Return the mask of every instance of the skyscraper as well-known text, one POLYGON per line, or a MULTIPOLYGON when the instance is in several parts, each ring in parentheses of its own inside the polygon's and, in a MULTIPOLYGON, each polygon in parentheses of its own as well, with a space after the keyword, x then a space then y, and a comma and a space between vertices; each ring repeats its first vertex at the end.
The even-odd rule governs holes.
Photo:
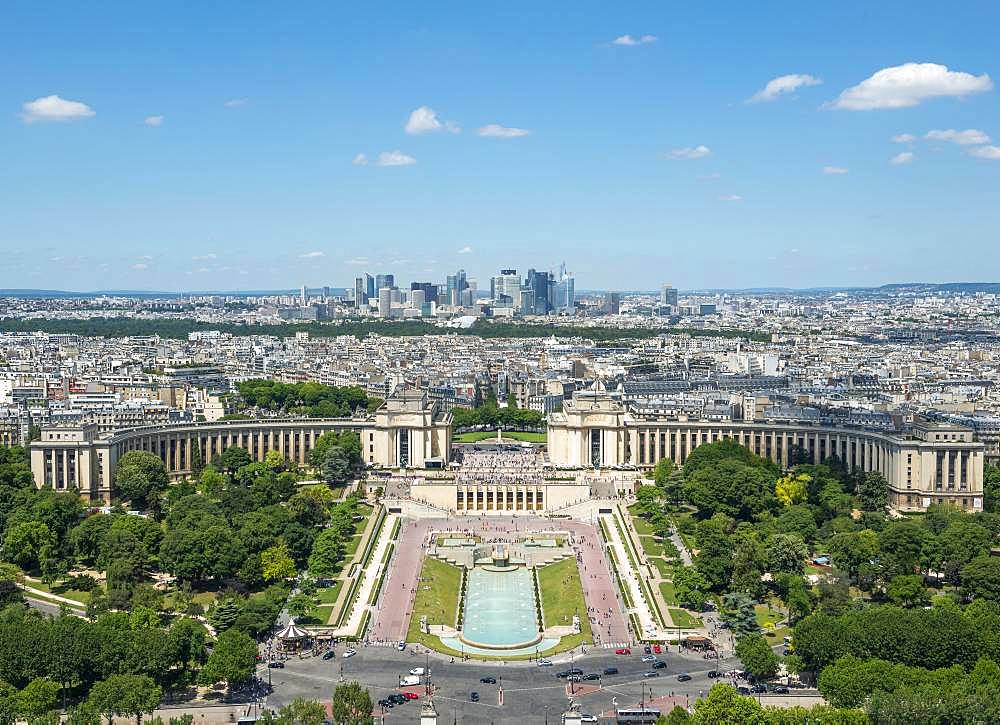
POLYGON ((502 269, 498 275, 491 278, 491 296, 498 305, 520 308, 521 302, 521 278, 517 273, 517 269, 502 269))
POLYGON ((548 272, 529 269, 524 282, 525 288, 532 290, 533 302, 532 309, 524 311, 534 314, 541 315, 547 314, 551 309, 550 301, 551 297, 551 288, 553 280, 552 274, 548 272))
POLYGON ((373 295, 371 289, 374 283, 372 276, 368 274, 365 274, 356 278, 354 291, 355 297, 355 304, 358 309, 362 308, 367 305, 369 300, 373 295))
POLYGON ((559 268, 558 279, 553 288, 553 296, 552 305, 554 310, 558 312, 572 312, 575 308, 575 281, 573 276, 566 271, 565 263, 562 263, 559 268))
POLYGON ((392 287, 380 287, 378 291, 378 308, 379 316, 383 318, 387 318, 391 315, 392 297, 392 287))
POLYGON ((445 303, 452 305, 458 305, 462 304, 462 292, 468 288, 468 283, 466 273, 464 269, 460 269, 453 275, 446 276, 446 296, 445 303))
POLYGON ((307 303, 307 289, 305 285, 302 285, 300 289, 300 306, 305 307, 307 303))
POLYGON ((677 290, 668 284, 664 284, 661 290, 660 301, 660 305, 675 308, 678 304, 678 299, 677 290))

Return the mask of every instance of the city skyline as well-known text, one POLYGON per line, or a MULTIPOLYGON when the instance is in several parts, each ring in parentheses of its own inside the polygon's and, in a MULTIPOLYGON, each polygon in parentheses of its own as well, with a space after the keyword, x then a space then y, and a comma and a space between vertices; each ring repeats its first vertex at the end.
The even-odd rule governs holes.
POLYGON ((607 8, 588 3, 569 14, 525 4, 515 12, 443 6, 431 9, 243 9, 235 19, 222 5, 175 12, 165 6, 64 9, 54 17, 31 7, 10 9, 3 37, 9 82, 0 93, 0 148, 8 170, 0 182, 1 287, 94 290, 274 289, 301 283, 348 285, 361 269, 393 269, 400 278, 437 280, 461 266, 481 282, 516 259, 550 270, 565 258, 583 289, 655 289, 668 277, 681 289, 770 287, 871 286, 892 282, 1000 279, 996 256, 998 146, 996 58, 990 33, 1000 9, 980 2, 932 22, 893 2, 874 11, 857 3, 817 10, 804 19, 776 8, 607 8))

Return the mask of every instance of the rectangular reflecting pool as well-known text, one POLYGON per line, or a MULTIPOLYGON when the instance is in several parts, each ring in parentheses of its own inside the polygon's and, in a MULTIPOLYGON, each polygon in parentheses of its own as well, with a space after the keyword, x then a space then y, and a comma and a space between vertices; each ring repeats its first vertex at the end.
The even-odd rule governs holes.
POLYGON ((540 635, 537 618, 533 575, 531 569, 520 567, 499 571, 475 566, 467 575, 463 628, 460 637, 465 644, 481 648, 511 649, 532 646, 540 640, 540 635))

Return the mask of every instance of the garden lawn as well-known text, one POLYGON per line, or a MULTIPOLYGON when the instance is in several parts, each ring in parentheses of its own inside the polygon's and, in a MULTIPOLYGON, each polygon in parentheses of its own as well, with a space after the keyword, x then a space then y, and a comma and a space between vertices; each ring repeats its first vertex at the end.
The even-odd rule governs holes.
POLYGON ((671 562, 661 557, 649 557, 649 561, 657 570, 661 578, 666 579, 672 578, 673 566, 671 562))
POLYGON ((639 538, 643 550, 647 557, 655 557, 662 556, 664 552, 663 545, 651 536, 640 536, 639 538))
POLYGON ((346 562, 350 561, 359 547, 362 537, 362 533, 354 534, 351 539, 346 542, 344 549, 345 553, 342 561, 346 562))
MULTIPOLYGON (((659 585, 660 591, 666 604, 670 607, 674 607, 678 606, 678 601, 677 603, 674 587, 672 582, 661 582, 659 585)), ((671 608, 671 614, 673 611, 671 608)))
MULTIPOLYGON (((511 431, 503 431, 501 435, 505 438, 533 443, 546 443, 547 439, 546 433, 511 431)), ((494 431, 480 431, 457 434, 453 436, 453 441, 460 443, 473 443, 491 439, 495 440, 498 432, 494 431)))
POLYGON ((581 620, 581 632, 589 637, 590 629, 586 605, 576 559, 568 558, 537 570, 538 584, 542 600, 545 627, 571 625, 573 615, 578 615, 581 620))
POLYGON ((677 608, 669 608, 669 612, 675 627, 690 629, 698 628, 702 626, 700 618, 694 617, 685 610, 677 608))
POLYGON ((332 606, 336 601, 343 584, 343 580, 335 580, 332 586, 318 589, 314 595, 316 599, 318 599, 321 605, 327 604, 332 606))
MULTIPOLYGON (((90 597, 90 593, 79 590, 67 588, 64 583, 59 583, 47 584, 39 579, 25 577, 25 585, 38 590, 79 602, 82 604, 87 604, 90 597)), ((104 586, 100 585, 93 591, 102 591, 104 586)))
POLYGON ((632 524, 636 532, 640 535, 653 535, 653 529, 650 523, 633 511, 637 507, 634 505, 628 509, 632 515, 631 516, 632 524))
POLYGON ((440 639, 435 636, 422 633, 420 629, 420 617, 426 615, 429 624, 441 624, 454 627, 461 584, 461 569, 432 557, 425 557, 421 572, 406 639, 409 642, 417 642, 430 646, 441 647, 440 639))

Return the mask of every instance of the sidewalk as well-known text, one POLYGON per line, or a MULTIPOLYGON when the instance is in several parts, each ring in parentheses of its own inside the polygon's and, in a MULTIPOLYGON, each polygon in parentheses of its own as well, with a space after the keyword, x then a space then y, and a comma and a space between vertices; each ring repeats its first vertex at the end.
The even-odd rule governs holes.
MULTIPOLYGON (((385 518, 368 565, 365 569, 357 571, 356 575, 362 582, 356 593, 352 609, 348 618, 342 626, 332 631, 333 635, 337 637, 355 636, 359 637, 363 634, 358 631, 365 613, 370 610, 369 601, 373 590, 380 580, 379 574, 383 564, 383 559, 388 548, 391 543, 396 521, 400 518, 397 514, 388 514, 385 518)), ((351 606, 352 602, 345 602, 345 606, 351 606)))

